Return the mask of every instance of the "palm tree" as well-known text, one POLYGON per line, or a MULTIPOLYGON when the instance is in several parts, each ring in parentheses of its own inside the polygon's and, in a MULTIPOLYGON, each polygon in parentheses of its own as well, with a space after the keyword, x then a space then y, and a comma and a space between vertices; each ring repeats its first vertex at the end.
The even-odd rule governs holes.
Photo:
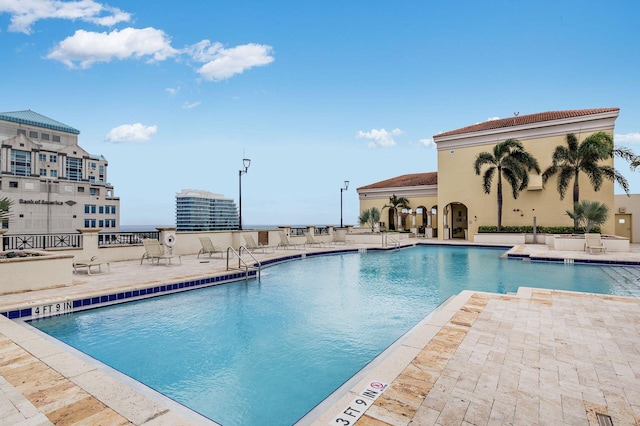
POLYGON ((394 214, 394 221, 395 219, 394 229, 397 229, 396 223, 398 226, 400 223, 399 211, 404 208, 408 209, 410 206, 408 199, 405 197, 399 197, 394 194, 393 196, 389 198, 389 203, 383 206, 383 209, 386 208, 393 210, 394 214))
MULTIPOLYGON (((621 151, 614 149, 613 137, 605 132, 596 132, 579 143, 574 133, 566 134, 567 146, 556 146, 552 158, 552 165, 547 168, 542 175, 543 185, 548 181, 550 177, 557 174, 557 189, 562 201, 572 179, 573 181, 573 201, 574 207, 579 201, 579 175, 582 171, 588 178, 594 190, 599 190, 605 178, 609 180, 615 180, 629 195, 629 186, 627 181, 614 167, 606 165, 599 165, 600 161, 612 159, 614 155, 625 157, 621 151)), ((574 218, 574 231, 578 229, 578 223, 574 218)))
POLYGON ((500 232, 502 224, 503 188, 502 178, 504 178, 512 188, 512 194, 515 200, 521 191, 527 187, 529 182, 529 171, 533 169, 536 173, 540 174, 540 169, 537 161, 532 155, 525 150, 521 142, 516 139, 508 139, 495 145, 492 153, 486 152, 479 153, 475 160, 474 167, 476 175, 480 175, 483 165, 489 165, 483 175, 483 189, 486 194, 490 194, 493 179, 497 171, 497 197, 498 219, 497 227, 500 232))
POLYGON ((361 225, 370 224, 372 232, 374 232, 376 224, 380 221, 381 213, 376 207, 371 207, 373 208, 363 211, 361 216, 358 218, 361 225))
POLYGON ((594 226, 599 226, 606 222, 609 215, 609 209, 603 202, 583 200, 574 205, 574 210, 566 212, 574 221, 584 225, 585 229, 585 233, 589 233, 594 226))
POLYGON ((4 198, 0 198, 0 228, 2 224, 5 221, 9 220, 10 216, 11 216, 10 209, 13 203, 13 201, 6 197, 2 197, 4 198))

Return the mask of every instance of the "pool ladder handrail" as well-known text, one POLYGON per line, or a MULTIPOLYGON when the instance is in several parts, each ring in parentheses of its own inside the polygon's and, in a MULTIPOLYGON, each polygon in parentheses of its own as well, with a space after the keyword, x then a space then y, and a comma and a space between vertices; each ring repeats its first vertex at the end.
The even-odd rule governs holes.
POLYGON ((249 270, 257 270, 257 280, 260 281, 261 277, 261 264, 246 247, 241 245, 237 251, 232 247, 227 247, 227 270, 236 269, 240 270, 245 269, 245 280, 248 280, 249 270), (238 259, 238 267, 234 268, 229 265, 230 254, 235 254, 238 259), (255 262, 250 266, 242 256, 243 251, 255 262), (244 268, 242 267, 244 264, 244 268))
POLYGON ((383 232, 382 235, 382 247, 387 247, 388 245, 388 239, 389 239, 393 242, 396 249, 399 248, 400 243, 392 237, 390 236, 385 232, 383 232))

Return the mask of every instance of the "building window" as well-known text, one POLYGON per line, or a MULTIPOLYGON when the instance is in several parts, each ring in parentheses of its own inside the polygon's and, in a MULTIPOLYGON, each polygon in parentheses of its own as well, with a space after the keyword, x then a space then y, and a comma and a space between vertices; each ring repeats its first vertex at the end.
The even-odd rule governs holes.
POLYGON ((96 169, 96 164, 97 163, 93 162, 91 164, 91 169, 94 170, 96 169))
POLYGON ((52 135, 52 141, 54 142, 58 142, 58 144, 61 140, 59 135, 52 135))
POLYGON ((90 221, 87 219, 85 219, 84 222, 84 227, 87 228, 90 226, 90 221))
POLYGON ((46 162, 46 154, 44 154, 40 153, 39 156, 39 161, 42 162, 46 162))
POLYGON ((49 161, 54 163, 57 162, 57 156, 55 155, 50 155, 49 160, 49 161))
POLYGON ((41 140, 45 141, 49 141, 50 139, 50 135, 47 133, 41 133, 40 137, 41 139, 41 140))
POLYGON ((108 228, 110 227, 110 220, 105 220, 105 227, 108 228))
POLYGON ((83 193, 85 188, 80 186, 78 187, 77 188, 77 192, 79 193, 83 193))
POLYGON ((100 194, 99 188, 90 188, 90 195, 93 196, 99 196, 100 194))
POLYGON ((98 227, 102 228, 103 226, 104 228, 104 222, 103 220, 99 220, 98 223, 98 227))
POLYGON ((116 221, 117 220, 113 219, 111 221, 111 227, 115 228, 116 226, 116 221))
POLYGON ((47 174, 47 169, 45 168, 40 168, 40 176, 46 176, 47 174))
POLYGON ((17 135, 22 135, 26 136, 26 130, 24 129, 17 129, 17 135))
POLYGON ((99 206, 99 214, 104 214, 104 206, 99 206))
POLYGON ((57 170, 50 170, 50 176, 53 177, 57 177, 57 170))
POLYGON ((86 214, 90 213, 90 205, 84 205, 84 213, 86 214))
POLYGON ((36 131, 29 131, 29 137, 32 138, 36 138, 37 140, 38 136, 38 132, 36 131))
POLYGON ((9 184, 9 188, 18 188, 18 182, 14 181, 10 181, 9 184))
POLYGON ((89 177, 89 182, 94 183, 95 183, 95 176, 91 175, 89 177))
POLYGON ((76 181, 80 181, 82 178, 82 159, 72 157, 68 157, 66 167, 66 175, 69 180, 76 181))
POLYGON ((27 151, 11 150, 11 173, 18 176, 31 176, 31 153, 27 151))

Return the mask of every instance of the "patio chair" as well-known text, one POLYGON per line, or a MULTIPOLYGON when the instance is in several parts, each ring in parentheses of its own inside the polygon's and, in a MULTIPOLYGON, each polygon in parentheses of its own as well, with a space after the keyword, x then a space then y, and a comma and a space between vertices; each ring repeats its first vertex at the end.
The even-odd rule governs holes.
POLYGON ((273 247, 264 245, 256 242, 253 237, 254 236, 248 235, 243 235, 243 237, 245 241, 245 247, 251 252, 257 251, 259 250, 265 253, 269 250, 274 251, 273 247))
POLYGON ((332 234, 332 238, 331 243, 336 244, 346 244, 346 234, 342 234, 342 236, 338 235, 338 233, 334 232, 332 234))
POLYGON ((587 251, 591 254, 594 254, 594 252, 604 253, 606 252, 606 248, 601 239, 601 234, 597 233, 585 233, 585 251, 587 251))
POLYGON ((199 237, 200 242, 202 247, 199 252, 197 258, 202 254, 208 254, 211 259, 212 255, 218 253, 222 259, 224 256, 224 250, 219 247, 214 245, 209 237, 199 237))
POLYGON ((141 265, 144 259, 149 259, 153 265, 154 262, 159 264, 160 260, 164 260, 166 266, 170 265, 173 258, 177 257, 181 264, 181 260, 180 256, 175 256, 171 254, 166 254, 160 244, 158 240, 149 238, 147 239, 143 239, 143 244, 145 248, 145 252, 142 256, 141 261, 141 265))
POLYGON ((98 266, 98 271, 101 272, 101 265, 106 264, 108 272, 110 272, 110 263, 106 261, 100 260, 97 256, 93 256, 89 259, 79 260, 74 259, 73 264, 74 273, 78 273, 77 272, 79 268, 87 268, 87 274, 91 276, 91 266, 98 266))
POLYGON ((292 243, 287 236, 284 231, 279 231, 280 241, 280 242, 277 246, 278 248, 281 247, 284 249, 293 248, 293 249, 300 248, 306 248, 305 244, 300 244, 292 243))
POLYGON ((310 233, 306 233, 306 245, 312 247, 314 246, 319 247, 328 247, 328 244, 322 241, 315 239, 314 235, 310 233))

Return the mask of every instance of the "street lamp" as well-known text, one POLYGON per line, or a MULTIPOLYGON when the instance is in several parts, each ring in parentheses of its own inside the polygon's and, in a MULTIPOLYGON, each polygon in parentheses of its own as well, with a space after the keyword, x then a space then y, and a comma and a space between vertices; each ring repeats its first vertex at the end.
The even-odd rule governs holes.
POLYGON ((349 190, 348 189, 349 182, 350 181, 346 180, 344 182, 344 188, 341 187, 340 190, 341 199, 340 216, 340 228, 344 227, 343 226, 343 203, 342 199, 343 199, 342 195, 343 191, 349 190))
POLYGON ((251 160, 247 158, 243 158, 243 163, 244 171, 243 169, 239 170, 239 230, 242 230, 242 205, 241 184, 241 179, 242 175, 247 173, 251 162, 251 160))

